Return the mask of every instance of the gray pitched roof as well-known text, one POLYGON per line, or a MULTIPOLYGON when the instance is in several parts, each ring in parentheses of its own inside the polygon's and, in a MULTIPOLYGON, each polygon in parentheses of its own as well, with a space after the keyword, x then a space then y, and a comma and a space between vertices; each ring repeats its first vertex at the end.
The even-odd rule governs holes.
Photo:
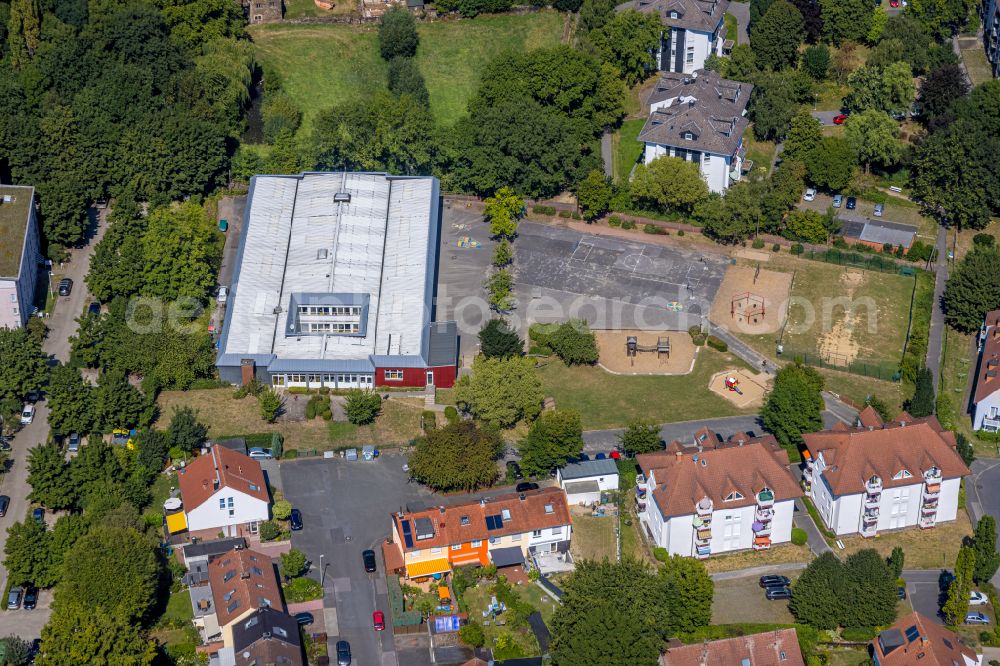
POLYGON ((730 4, 729 0, 631 0, 615 7, 617 11, 633 9, 643 13, 656 13, 660 18, 664 26, 711 33, 718 27, 730 4), (677 18, 670 18, 672 10, 677 13, 677 18))
POLYGON ((743 114, 753 88, 750 84, 724 79, 714 72, 699 71, 692 75, 669 73, 663 75, 650 96, 649 103, 651 107, 658 104, 662 105, 651 113, 638 137, 639 141, 725 155, 734 155, 749 122, 743 114), (692 139, 683 138, 686 132, 692 133, 692 139))
POLYGON ((562 479, 567 480, 577 479, 608 475, 618 475, 618 470, 617 465, 614 460, 608 459, 601 460, 593 460, 570 463, 566 464, 560 471, 562 479))
POLYGON ((872 242, 882 244, 889 243, 895 246, 902 246, 907 249, 914 240, 917 228, 912 226, 885 221, 869 220, 859 237, 863 241, 872 242))

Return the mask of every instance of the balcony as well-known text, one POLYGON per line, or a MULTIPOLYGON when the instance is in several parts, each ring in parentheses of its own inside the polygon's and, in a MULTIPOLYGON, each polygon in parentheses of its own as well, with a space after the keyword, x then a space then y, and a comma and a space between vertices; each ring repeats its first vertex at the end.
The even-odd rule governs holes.
POLYGON ((695 557, 698 559, 707 559, 711 555, 711 551, 710 546, 706 545, 698 545, 695 549, 695 557))
POLYGON ((864 523, 877 523, 879 516, 879 512, 876 510, 866 510, 863 514, 862 519, 864 523))
POLYGON ((936 503, 930 505, 925 505, 921 507, 921 514, 927 516, 936 516, 936 514, 938 507, 936 503))
POLYGON ((940 483, 936 482, 932 483, 928 483, 925 487, 923 493, 925 498, 938 498, 940 491, 940 483))
POLYGON ((646 478, 643 474, 639 474, 636 478, 636 489, 645 492, 648 488, 648 482, 646 478))
POLYGON ((698 516, 710 516, 713 511, 713 504, 708 498, 704 498, 696 503, 696 512, 698 516))
POLYGON ((936 482, 940 482, 942 478, 942 474, 940 469, 936 467, 932 467, 923 474, 925 480, 929 483, 936 482))
POLYGON ((758 536, 754 538, 752 546, 754 550, 764 550, 769 549, 771 544, 771 540, 769 536, 758 536))
POLYGON ((756 528, 759 524, 759 528, 754 529, 754 536, 770 536, 772 530, 772 526, 768 523, 753 523, 756 528))
POLYGON ((763 508, 758 507, 756 511, 755 516, 756 520, 761 521, 770 521, 773 517, 774 513, 773 509, 763 508))
POLYGON ((638 513, 642 513, 646 511, 647 507, 646 501, 636 496, 635 501, 635 508, 638 513))
POLYGON ((928 529, 934 527, 936 522, 934 517, 926 516, 922 516, 918 522, 918 527, 922 529, 928 529))
POLYGON ((883 488, 881 480, 877 477, 873 477, 866 482, 865 485, 866 492, 869 494, 880 494, 883 488))
POLYGON ((773 506, 775 501, 774 493, 769 490, 761 491, 757 496, 757 506, 763 508, 768 508, 773 506))
POLYGON ((877 533, 877 524, 873 523, 869 525, 863 525, 861 531, 861 535, 866 538, 875 536, 877 533))
POLYGON ((990 418, 984 417, 982 421, 981 430, 993 432, 1000 430, 1000 418, 990 418))
POLYGON ((695 539, 700 543, 707 544, 711 540, 712 536, 712 532, 710 528, 701 528, 696 531, 695 539))
POLYGON ((864 498, 864 504, 865 508, 876 508, 880 506, 881 498, 881 494, 872 495, 866 494, 864 498))

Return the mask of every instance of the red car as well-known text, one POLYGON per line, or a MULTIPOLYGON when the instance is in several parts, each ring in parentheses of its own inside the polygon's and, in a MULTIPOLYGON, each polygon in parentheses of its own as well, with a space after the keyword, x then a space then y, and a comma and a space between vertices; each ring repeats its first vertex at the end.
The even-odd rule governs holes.
POLYGON ((898 0, 890 0, 889 5, 893 8, 898 8, 900 5, 900 1, 898 0))
POLYGON ((385 629, 384 614, 382 611, 373 611, 373 626, 375 631, 382 631, 385 629))
POLYGON ((836 125, 843 125, 847 118, 847 115, 838 115, 833 118, 833 123, 836 125))

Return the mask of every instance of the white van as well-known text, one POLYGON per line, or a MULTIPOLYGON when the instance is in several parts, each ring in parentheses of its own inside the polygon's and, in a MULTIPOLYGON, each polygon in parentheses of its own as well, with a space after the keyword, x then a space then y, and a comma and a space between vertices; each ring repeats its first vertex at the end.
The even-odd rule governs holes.
POLYGON ((218 304, 224 304, 227 302, 228 294, 228 287, 224 286, 221 286, 218 291, 217 300, 218 304))

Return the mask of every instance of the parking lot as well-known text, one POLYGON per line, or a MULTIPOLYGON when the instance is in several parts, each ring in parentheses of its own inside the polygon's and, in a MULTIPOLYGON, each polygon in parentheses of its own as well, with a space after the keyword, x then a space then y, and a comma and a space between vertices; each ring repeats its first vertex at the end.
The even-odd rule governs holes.
POLYGON ((939 581, 941 572, 936 570, 910 570, 902 572, 906 583, 907 596, 914 611, 918 612, 938 623, 943 625, 943 620, 940 616, 940 608, 944 600, 944 595, 940 588, 939 581))
MULTIPOLYGON (((559 226, 522 221, 514 245, 515 255, 513 268, 517 306, 507 317, 524 335, 530 322, 560 322, 570 318, 585 319, 595 329, 685 330, 701 321, 702 314, 707 315, 726 268, 727 259, 644 242, 640 232, 634 240, 590 235, 559 226)), ((438 288, 438 319, 458 320, 463 354, 476 351, 476 335, 484 320, 491 316, 482 285, 490 266, 495 243, 489 238, 489 229, 479 213, 458 204, 446 205, 443 221, 441 263, 438 288)))

